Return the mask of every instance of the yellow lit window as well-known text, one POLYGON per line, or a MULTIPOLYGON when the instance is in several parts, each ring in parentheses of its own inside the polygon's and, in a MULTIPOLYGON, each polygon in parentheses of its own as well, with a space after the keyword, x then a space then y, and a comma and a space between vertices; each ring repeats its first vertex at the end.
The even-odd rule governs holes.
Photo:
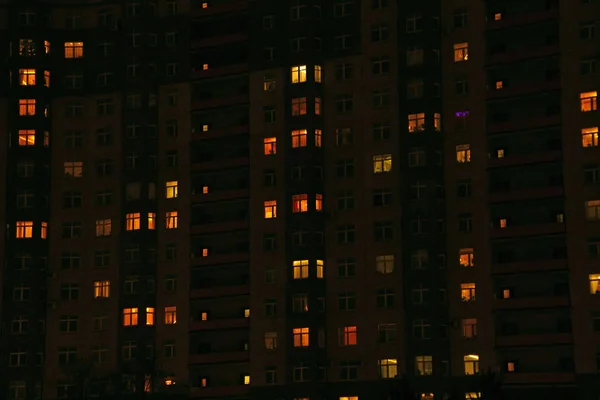
POLYGON ((323 207, 323 195, 319 194, 316 195, 315 205, 315 209, 318 211, 322 211, 323 207))
POLYGON ((392 169, 392 154, 385 154, 383 155, 379 155, 373 156, 373 173, 379 173, 390 172, 392 169))
POLYGON ((590 289, 590 293, 596 295, 600 295, 600 274, 591 274, 589 275, 590 289))
POLYGON ((467 61, 468 59, 468 43, 464 42, 466 43, 462 43, 454 44, 454 61, 457 62, 467 61))
POLYGON ((126 326, 137 326, 138 324, 138 308, 126 308, 124 309, 123 310, 123 325, 126 326))
POLYGON ((425 129, 425 114, 423 113, 419 113, 415 114, 409 114, 408 117, 408 131, 411 132, 417 132, 424 131, 425 129))
POLYGON ((268 201, 264 201, 264 217, 265 219, 269 219, 276 218, 277 214, 277 204, 276 200, 272 200, 268 201))
POLYGON ((65 58, 79 58, 83 57, 83 42, 66 42, 64 43, 65 53, 65 58))
POLYGON ((249 318, 250 316, 250 310, 251 309, 247 308, 245 309, 244 310, 244 318, 249 318))
POLYGON ((581 130, 582 140, 582 146, 585 147, 598 147, 599 145, 598 132, 598 127, 592 127, 588 128, 585 128, 581 130))
POLYGON ((94 298, 109 298, 110 294, 110 281, 106 280, 104 281, 94 281, 94 298))
POLYGON ((580 95, 581 111, 584 112, 596 111, 597 109, 597 93, 598 92, 594 91, 593 92, 589 92, 581 93, 580 95))
POLYGON ((316 260, 316 277, 320 279, 323 279, 324 277, 324 261, 322 260, 316 260))
POLYGON ((22 116, 34 116, 36 112, 36 100, 34 99, 20 99, 19 102, 19 115, 22 116))
POLYGON ((35 44, 32 40, 28 39, 20 39, 19 42, 19 55, 24 56, 34 56, 36 48, 35 44))
POLYGON ((307 101, 306 97, 301 97, 303 98, 293 98, 292 101, 292 116, 296 116, 305 115, 307 114, 307 101))
POLYGON ((307 145, 307 132, 306 128, 301 130, 293 130, 291 134, 292 138, 292 146, 293 148, 306 147, 307 145))
POLYGON ((20 130, 18 131, 19 139, 19 146, 34 146, 35 144, 35 130, 30 129, 32 130, 20 130))
POLYGON ((154 325, 155 315, 155 309, 152 307, 146 307, 146 325, 150 325, 148 326, 154 325))
POLYGON ((307 260, 296 260, 294 261, 293 262, 293 278, 296 279, 304 279, 308 278, 309 274, 309 261, 307 260))
POLYGON ((83 162, 81 161, 66 161, 68 162, 64 162, 64 169, 65 177, 72 178, 81 178, 83 175, 83 162))
POLYGON ((307 212, 308 210, 308 195, 306 194, 301 194, 299 195, 293 195, 292 198, 292 204, 293 212, 296 213, 303 212, 307 212))
POLYGON ((376 265, 376 271, 382 274, 389 274, 394 271, 395 259, 395 255, 380 255, 375 257, 376 265))
POLYGON ((420 356, 415 356, 415 368, 417 375, 426 376, 433 374, 433 360, 432 356, 428 355, 424 355, 420 356))
POLYGON ((322 82, 322 67, 319 65, 315 65, 315 71, 314 69, 315 74, 314 76, 315 82, 319 83, 322 82))
POLYGON ((96 231, 96 235, 97 237, 101 237, 110 236, 112 228, 112 223, 111 219, 103 219, 101 220, 96 220, 95 225, 96 231))
POLYGON ((202 127, 202 131, 204 132, 208 132, 209 128, 210 127, 206 124, 205 123, 202 127))
POLYGON ((343 396, 338 398, 340 399, 338 400, 359 400, 359 397, 357 396, 343 396))
POLYGON ((44 86, 49 88, 50 86, 50 71, 44 71, 44 86))
POLYGON ((474 252, 473 248, 465 248, 459 250, 459 262, 462 267, 473 267, 474 265, 474 252))
POLYGON ((471 151, 469 143, 464 145, 462 145, 456 146, 456 159, 458 163, 470 163, 471 159, 471 151))
POLYGON ((48 223, 46 222, 41 222, 41 231, 40 235, 42 239, 46 239, 47 238, 48 228, 48 223))
POLYGON ((244 385, 249 385, 250 383, 250 375, 244 375, 243 380, 244 385))
POLYGON ((357 326, 346 326, 339 329, 339 346, 350 346, 357 345, 357 326))
POLYGON ((381 359, 383 360, 378 360, 379 372, 381 378, 385 379, 389 379, 396 378, 398 374, 398 364, 397 359, 381 359))
POLYGON ((141 214, 139 213, 130 213, 126 214, 126 229, 127 231, 140 230, 141 224, 141 214))
POLYGON ((321 147, 322 145, 322 130, 320 129, 315 129, 315 133, 314 131, 315 137, 315 147, 321 147))
POLYGON ((176 306, 166 306, 165 309, 165 324, 169 325, 176 324, 177 320, 177 317, 176 306))
POLYGON ((151 230, 155 230, 156 228, 156 214, 154 213, 148 213, 148 229, 151 230))
POLYGON ((25 238, 32 238, 33 236, 33 221, 17 221, 16 224, 16 238, 20 239, 25 238))
POLYGON ((35 86, 36 82, 36 70, 34 69, 19 69, 19 84, 22 86, 35 86))
POLYGON ((166 229, 176 229, 178 226, 178 212, 176 211, 168 211, 170 212, 166 212, 166 219, 165 221, 166 225, 166 229))
POLYGON ((264 154, 267 155, 275 155, 276 153, 276 139, 275 137, 271 137, 269 138, 265 138, 264 141, 264 154))
POLYGON ((317 97, 316 99, 315 97, 315 115, 320 115, 321 113, 321 109, 322 103, 321 98, 317 97))
POLYGON ((309 329, 310 328, 307 327, 303 328, 293 328, 293 343, 294 347, 308 347, 309 345, 309 329))
POLYGON ((165 183, 166 189, 166 198, 168 199, 177 198, 178 196, 178 181, 169 181, 165 183))
POLYGON ((291 68, 291 80, 293 84, 298 83, 306 82, 307 78, 307 69, 306 65, 301 65, 303 66, 295 66, 291 68))
POLYGON ((461 286, 461 297, 462 301, 467 302, 474 301, 476 297, 476 287, 475 283, 462 283, 461 286))
POLYGON ((266 76, 264 77, 263 86, 263 90, 266 91, 271 91, 275 90, 276 86, 276 81, 274 77, 270 76, 266 76))
POLYGON ((589 221, 600 221, 600 200, 591 200, 585 202, 586 211, 586 219, 589 221))
POLYGON ((440 132, 441 130, 441 114, 439 113, 434 113, 434 129, 436 132, 440 132))
POLYGON ((471 355, 466 355, 463 357, 464 363, 465 375, 474 375, 478 373, 479 373, 479 356, 474 354, 469 354, 471 355))

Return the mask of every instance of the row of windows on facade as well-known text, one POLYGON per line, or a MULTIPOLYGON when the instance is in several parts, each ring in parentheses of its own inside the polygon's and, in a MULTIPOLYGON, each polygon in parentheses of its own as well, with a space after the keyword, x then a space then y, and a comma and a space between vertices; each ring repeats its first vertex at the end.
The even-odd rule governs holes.
MULTIPOLYGON (((134 31, 124 35, 127 39, 126 44, 132 47, 138 47, 142 45, 153 47, 159 46, 158 35, 153 33, 143 33, 134 31)), ((84 57, 84 42, 80 41, 66 41, 62 43, 64 59, 75 59, 84 57)), ((37 42, 31 39, 20 39, 18 45, 19 45, 18 56, 29 57, 38 55, 38 47, 37 42)), ((166 32, 164 39, 164 45, 168 47, 175 47, 178 43, 178 32, 166 32)), ((115 43, 105 42, 101 42, 98 46, 102 55, 106 56, 111 54, 106 54, 108 48, 112 49, 115 43)), ((51 45, 49 41, 43 41, 43 54, 51 54, 51 45)))
MULTIPOLYGON (((83 236, 83 223, 78 221, 62 223, 61 233, 61 237, 66 238, 78 238, 83 236)), ((32 221, 16 221, 15 226, 15 238, 22 239, 34 238, 35 223, 32 221)), ((141 213, 130 213, 125 215, 125 230, 130 231, 136 231, 142 229, 142 218, 141 213)), ((112 219, 95 220, 95 237, 101 237, 110 236, 112 233, 112 219)), ((178 211, 170 211, 165 213, 165 229, 176 229, 178 226, 178 211)), ((146 222, 147 222, 146 228, 152 230, 156 229, 156 213, 148 213, 146 222)), ((40 237, 46 240, 48 226, 47 222, 40 222, 40 237)))

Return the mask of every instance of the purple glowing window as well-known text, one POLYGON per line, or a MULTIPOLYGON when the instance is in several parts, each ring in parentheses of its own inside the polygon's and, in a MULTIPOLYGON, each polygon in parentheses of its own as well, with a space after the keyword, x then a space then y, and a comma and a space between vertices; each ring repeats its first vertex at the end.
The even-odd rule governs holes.
POLYGON ((457 117, 465 117, 469 116, 469 111, 463 111, 461 112, 456 112, 455 115, 457 117))

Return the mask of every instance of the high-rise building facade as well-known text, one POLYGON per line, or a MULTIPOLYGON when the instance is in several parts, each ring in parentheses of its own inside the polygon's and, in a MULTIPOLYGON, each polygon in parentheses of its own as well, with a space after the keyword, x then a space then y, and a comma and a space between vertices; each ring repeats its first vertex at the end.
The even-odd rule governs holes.
POLYGON ((246 0, 4 1, 0 10, 0 42, 5 49, 0 114, 6 139, 0 149, 3 237, 0 390, 9 400, 115 398, 180 398, 274 400, 482 399, 596 399, 600 367, 600 118, 597 109, 600 1, 592 0, 473 1, 319 0, 246 0))

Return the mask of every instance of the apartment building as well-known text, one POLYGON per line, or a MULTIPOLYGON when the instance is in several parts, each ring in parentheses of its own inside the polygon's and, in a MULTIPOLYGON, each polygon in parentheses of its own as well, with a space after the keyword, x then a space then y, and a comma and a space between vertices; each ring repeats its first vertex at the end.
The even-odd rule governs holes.
POLYGON ((473 1, 469 0, 403 2, 392 0, 244 0, 68 1, 4 3, 0 39, 9 51, 0 115, 8 133, 2 155, 4 199, 2 330, 1 388, 8 399, 167 398, 304 400, 447 399, 598 399, 596 384, 600 375, 600 153, 597 109, 600 1, 594 0, 473 1))

